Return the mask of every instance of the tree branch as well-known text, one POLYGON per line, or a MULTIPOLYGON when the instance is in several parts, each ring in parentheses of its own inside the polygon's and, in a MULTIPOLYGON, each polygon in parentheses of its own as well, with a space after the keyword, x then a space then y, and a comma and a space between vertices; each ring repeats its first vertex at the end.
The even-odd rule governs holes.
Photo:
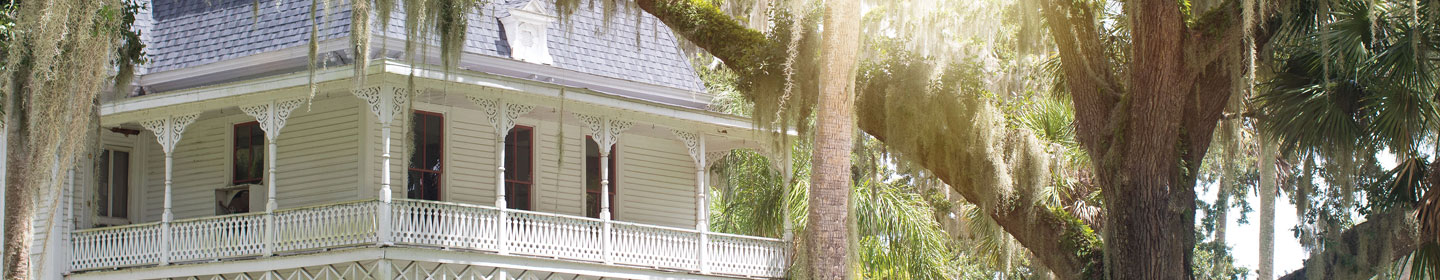
POLYGON ((758 74, 766 62, 763 53, 774 44, 761 32, 746 27, 706 0, 635 0, 638 7, 659 19, 674 31, 722 61, 730 68, 743 75, 758 74))
POLYGON ((1120 100, 1123 90, 1113 75, 1113 67, 1108 60, 1096 26, 1097 19, 1092 7, 1074 0, 1052 0, 1042 6, 1042 11, 1047 20, 1047 26, 1055 40, 1069 92, 1072 97, 1076 115, 1077 139, 1086 149, 1089 154, 1098 159, 1108 151, 1113 140, 1110 133, 1114 130, 1116 123, 1111 120, 1113 111, 1120 100))
MULTIPOLYGON (((934 174, 969 201, 982 206, 986 213, 1034 254, 1038 259, 1063 279, 1090 279, 1100 275, 1102 261, 1100 241, 1092 229, 1062 211, 1052 210, 1035 202, 1034 191, 1049 184, 1047 160, 1036 139, 1028 132, 1007 130, 997 111, 974 96, 966 96, 956 91, 938 91, 934 94, 908 93, 903 96, 890 96, 883 90, 867 90, 857 83, 856 115, 860 128, 886 144, 890 150, 905 156, 934 174), (904 114, 923 114, 928 117, 945 119, 920 123, 905 120, 925 120, 904 114)), ((770 61, 759 55, 772 46, 785 46, 770 41, 759 32, 747 29, 705 0, 638 0, 636 5, 658 18, 679 34, 723 61, 740 75, 762 75, 760 68, 770 61)), ((1113 84, 1108 78, 1099 78, 1107 89, 1095 91, 1096 101, 1108 109, 1117 100, 1113 84)), ((1091 73, 1105 77, 1109 76, 1103 57, 1096 56, 1099 62, 1091 73)), ((1100 53, 1096 41, 1089 49, 1100 53)), ((1094 35, 1093 28, 1081 31, 1094 35)))
POLYGON ((1328 246, 1324 252, 1314 255, 1306 261, 1304 267, 1278 278, 1282 280, 1329 279, 1368 279, 1375 274, 1374 267, 1401 259, 1417 248, 1418 225, 1414 219, 1415 210, 1394 210, 1367 217, 1367 221, 1358 224, 1343 232, 1340 239, 1328 246))

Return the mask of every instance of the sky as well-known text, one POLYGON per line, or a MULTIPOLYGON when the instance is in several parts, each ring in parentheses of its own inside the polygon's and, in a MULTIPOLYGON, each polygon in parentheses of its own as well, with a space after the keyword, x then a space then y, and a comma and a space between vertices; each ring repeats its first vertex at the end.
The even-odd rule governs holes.
MULTIPOLYGON (((1308 256, 1290 229, 1296 225, 1297 219, 1294 205, 1289 202, 1289 198, 1282 195, 1276 197, 1274 263, 1275 279, 1302 267, 1302 263, 1308 256)), ((1254 211, 1247 214, 1249 224, 1238 224, 1239 209, 1231 209, 1230 219, 1226 236, 1227 243, 1231 246, 1236 266, 1246 267, 1251 271, 1248 279, 1256 279, 1256 270, 1258 270, 1259 250, 1259 198, 1253 192, 1246 200, 1251 202, 1254 211)), ((1206 194, 1212 202, 1216 195, 1212 192, 1206 194)))

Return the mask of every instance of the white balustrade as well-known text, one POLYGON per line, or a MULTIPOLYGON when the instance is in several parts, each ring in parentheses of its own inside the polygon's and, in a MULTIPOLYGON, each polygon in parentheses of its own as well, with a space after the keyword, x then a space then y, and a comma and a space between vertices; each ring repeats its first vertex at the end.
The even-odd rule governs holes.
POLYGON ((340 247, 357 246, 373 244, 376 239, 376 213, 379 203, 375 201, 344 203, 275 211, 277 230, 275 237, 275 252, 280 252, 325 249, 340 247))
POLYGON ((616 263, 649 267, 688 270, 699 270, 697 256, 700 240, 700 232, 692 230, 686 230, 622 222, 613 222, 614 254, 616 263))
POLYGON ((602 221, 598 219, 508 209, 509 242, 506 244, 511 252, 518 254, 589 261, 603 261, 601 235, 602 221))
POLYGON ((451 203, 395 199, 392 204, 393 240, 396 244, 402 244, 491 251, 497 250, 496 231, 500 212, 495 208, 451 203))
POLYGON ((72 235, 72 270, 81 270, 133 266, 159 263, 161 255, 159 248, 160 240, 160 226, 156 223, 134 225, 75 231, 72 235))
POLYGON ((779 277, 784 276, 784 272, 788 250, 783 241, 776 239, 717 233, 707 233, 709 237, 709 264, 713 273, 749 276, 779 277))
MULTIPOLYGON (((780 239, 752 237, 546 213, 442 202, 395 199, 390 205, 389 220, 377 220, 381 203, 373 200, 274 211, 274 249, 275 253, 290 254, 344 247, 375 246, 379 238, 378 226, 384 224, 394 229, 389 236, 396 246, 434 247, 495 252, 504 250, 521 255, 599 263, 609 259, 618 265, 698 272, 703 262, 711 274, 751 277, 783 277, 789 246, 780 239), (502 244, 496 235, 503 224, 510 238, 502 244), (603 247, 605 235, 613 246, 608 259, 603 247), (607 223, 611 232, 605 233, 607 223)), ((206 261, 261 256, 265 245, 265 217, 262 212, 175 221, 170 224, 171 241, 162 243, 161 227, 156 223, 75 231, 72 236, 72 268, 76 271, 160 264, 165 255, 174 262, 206 261), (159 244, 170 244, 168 252, 159 244)))
POLYGON ((263 213, 254 213, 175 221, 169 226, 172 231, 169 250, 171 262, 179 262, 203 260, 212 260, 237 257, 260 255, 264 246, 263 239, 265 232, 265 221, 263 213))

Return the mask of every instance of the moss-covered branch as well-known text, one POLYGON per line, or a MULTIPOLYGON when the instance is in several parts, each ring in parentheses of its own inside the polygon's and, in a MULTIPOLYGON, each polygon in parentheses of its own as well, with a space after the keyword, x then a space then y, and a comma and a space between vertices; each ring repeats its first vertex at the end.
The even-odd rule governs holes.
POLYGON ((643 10, 655 16, 672 29, 725 63, 730 67, 743 75, 758 73, 767 62, 765 57, 761 55, 777 44, 771 41, 760 31, 748 28, 722 11, 718 7, 706 0, 637 0, 636 4, 643 10))
MULTIPOLYGON (((961 68, 949 69, 937 82, 926 79, 934 66, 922 63, 888 65, 878 71, 871 71, 857 83, 856 111, 860 129, 880 139, 892 150, 929 170, 968 200, 978 205, 1063 279, 1091 279, 1099 275, 1101 259, 1099 239, 1089 227, 1075 219, 1037 203, 1034 197, 1035 190, 1049 183, 1048 161, 1041 146, 1029 132, 1007 129, 999 112, 981 99, 975 91, 962 90, 961 84, 974 84, 961 79, 980 77, 978 73, 961 68), (919 92, 895 92, 899 83, 908 83, 927 90, 919 92), (1057 242, 1056 236, 1066 236, 1070 242, 1057 242), (896 71, 921 71, 925 73, 913 73, 896 71), (927 87, 933 82, 942 86, 927 87)), ((762 80, 787 58, 775 52, 784 49, 785 42, 745 27, 705 0, 639 0, 637 5, 671 27, 674 31, 720 59, 745 79, 762 80)), ((749 88, 763 93, 750 93, 745 96, 756 104, 771 104, 764 98, 773 97, 776 88, 761 86, 749 88)), ((805 54, 801 54, 799 65, 804 65, 805 54)), ((782 29, 789 24, 776 24, 782 29)), ((796 71, 800 75, 810 71, 796 71)))
POLYGON ((1397 260, 1418 248, 1418 225, 1414 217, 1416 211, 1409 209, 1390 211, 1368 216, 1365 221, 1350 228, 1341 233, 1340 238, 1327 245, 1325 250, 1305 261, 1305 266, 1279 278, 1283 280, 1326 279, 1367 279, 1376 274, 1375 268, 1397 260))

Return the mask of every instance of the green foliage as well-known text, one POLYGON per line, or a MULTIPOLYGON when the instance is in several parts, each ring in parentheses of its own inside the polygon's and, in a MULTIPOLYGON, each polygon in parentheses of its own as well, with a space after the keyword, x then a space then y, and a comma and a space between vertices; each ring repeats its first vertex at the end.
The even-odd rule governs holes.
MULTIPOLYGON (((1326 0, 1333 9, 1316 20, 1308 18, 1316 12, 1308 5, 1296 5, 1294 18, 1285 20, 1275 47, 1276 76, 1264 84, 1267 89, 1254 100, 1267 117, 1262 128, 1276 132, 1276 138, 1286 143, 1285 150, 1306 153, 1336 154, 1341 157, 1362 147, 1383 146, 1403 156, 1412 154, 1420 147, 1423 136, 1433 134, 1439 106, 1433 96, 1438 86, 1434 78, 1437 68, 1426 56, 1440 50, 1440 45, 1421 37, 1438 35, 1435 10, 1424 6, 1414 9, 1401 2, 1345 0, 1326 0)), ((1427 6, 1435 3, 1421 2, 1427 6)))
POLYGON ((118 98, 129 95, 132 91, 131 84, 135 74, 136 67, 141 64, 147 63, 147 56, 144 43, 141 39, 141 31, 133 26, 136 14, 145 9, 150 9, 143 4, 149 2, 131 1, 124 1, 123 6, 114 8, 107 6, 105 13, 114 14, 108 11, 118 11, 117 25, 106 27, 106 32, 117 34, 120 38, 120 43, 113 52, 116 54, 111 63, 117 66, 117 73, 114 78, 114 91, 118 98))
MULTIPOLYGON (((1229 246, 1209 240, 1205 242, 1198 242, 1192 256, 1192 263, 1197 267, 1192 269, 1195 279, 1222 280, 1235 280, 1244 279, 1250 272, 1248 268, 1234 266, 1229 246), (1212 266, 1206 267, 1207 264, 1212 266)), ((1203 237, 1203 234, 1196 234, 1199 235, 1203 237)))

